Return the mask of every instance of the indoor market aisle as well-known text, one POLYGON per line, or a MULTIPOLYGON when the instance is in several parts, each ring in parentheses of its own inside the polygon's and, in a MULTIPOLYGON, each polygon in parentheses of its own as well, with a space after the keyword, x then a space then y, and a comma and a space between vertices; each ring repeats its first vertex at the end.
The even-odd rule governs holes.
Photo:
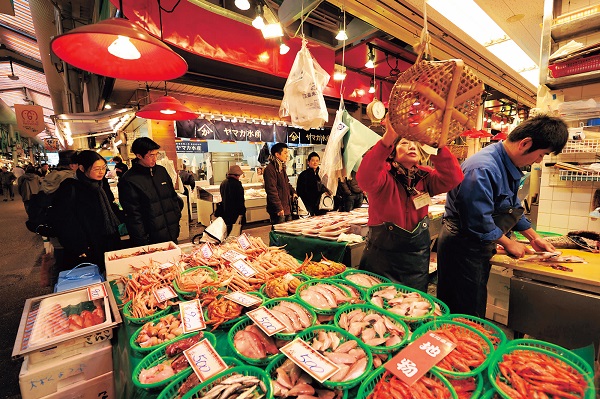
POLYGON ((27 218, 23 203, 19 195, 16 192, 14 201, 0 201, 0 316, 4 333, 0 337, 0 397, 5 398, 20 398, 18 376, 22 360, 12 361, 11 356, 25 300, 29 298, 47 294, 53 291, 49 288, 40 287, 40 274, 41 257, 44 251, 41 237, 29 231, 24 225, 27 218))

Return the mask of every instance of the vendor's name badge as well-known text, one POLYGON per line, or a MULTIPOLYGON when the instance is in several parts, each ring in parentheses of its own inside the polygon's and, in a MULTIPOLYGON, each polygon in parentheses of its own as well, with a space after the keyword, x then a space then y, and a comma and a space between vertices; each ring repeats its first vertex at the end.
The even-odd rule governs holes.
POLYGON ((183 321, 183 332, 186 333, 206 329, 206 323, 203 314, 201 305, 199 299, 190 301, 179 303, 181 320, 183 321))
POLYGON ((102 284, 97 284, 99 285, 95 285, 87 287, 87 291, 89 300, 92 301, 94 300, 103 298, 107 296, 107 292, 105 286, 102 284))
POLYGON ((422 193, 412 197, 412 200, 416 209, 420 209, 426 206, 428 206, 432 205, 432 201, 430 195, 427 193, 422 193))
POLYGON ((251 243, 246 233, 242 233, 237 239, 237 241, 240 246, 244 251, 250 248, 252 244, 251 243))
POLYGON ((279 350, 310 375, 321 383, 336 374, 341 368, 326 358, 299 337, 290 342, 279 350))
POLYGON ((225 298, 237 303, 245 307, 250 307, 262 303, 262 299, 256 296, 252 295, 240 291, 236 291, 229 294, 225 295, 225 298))
POLYGON ((251 277, 257 274, 257 271, 251 266, 242 259, 239 259, 231 263, 232 267, 233 267, 243 276, 247 278, 251 277))
POLYGON ((153 292, 158 302, 161 303, 173 298, 177 297, 177 295, 173 289, 173 288, 169 286, 165 286, 165 287, 158 288, 153 290, 153 292))
POLYGON ((198 377, 200 381, 204 381, 216 374, 225 370, 229 367, 219 355, 211 344, 207 339, 204 339, 183 352, 192 368, 198 377))
POLYGON ((269 309, 263 306, 256 309, 252 311, 246 313, 255 324, 269 336, 286 329, 285 325, 275 317, 269 309))
POLYGON ((212 257, 213 255, 213 251, 208 243, 204 243, 201 247, 200 249, 201 255, 202 253, 203 258, 208 259, 212 257))
POLYGON ((428 332, 403 349, 395 356, 391 360, 384 364, 385 368, 400 379, 409 385, 411 385, 428 372, 434 366, 452 351, 457 345, 440 336, 434 332, 428 332))
POLYGON ((238 252, 234 250, 228 250, 221 255, 222 258, 232 263, 240 259, 244 259, 247 257, 239 252, 238 252))

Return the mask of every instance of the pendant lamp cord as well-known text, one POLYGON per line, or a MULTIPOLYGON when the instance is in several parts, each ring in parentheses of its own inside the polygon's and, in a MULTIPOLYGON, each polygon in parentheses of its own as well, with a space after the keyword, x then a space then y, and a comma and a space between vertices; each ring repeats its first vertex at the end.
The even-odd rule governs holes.
POLYGON ((164 85, 165 95, 166 96, 168 95, 167 86, 167 81, 164 81, 164 85))
POLYGON ((430 44, 431 38, 428 31, 427 6, 427 2, 428 1, 424 0, 423 15, 424 22, 423 25, 423 29, 421 33, 420 42, 420 50, 419 55, 417 59, 417 63, 422 59, 428 60, 432 58, 430 51, 430 44))

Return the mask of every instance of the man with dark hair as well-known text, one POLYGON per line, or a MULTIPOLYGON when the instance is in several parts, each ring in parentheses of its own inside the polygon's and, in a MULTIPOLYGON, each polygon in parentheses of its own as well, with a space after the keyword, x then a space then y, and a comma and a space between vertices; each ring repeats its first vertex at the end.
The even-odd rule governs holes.
POLYGON ((127 165, 123 162, 121 157, 117 156, 116 156, 112 159, 114 163, 115 161, 115 170, 117 177, 121 178, 125 172, 129 169, 127 165))
POLYGON ((541 162, 544 156, 552 153, 557 154, 561 152, 568 138, 567 126, 561 119, 544 115, 532 118, 519 125, 510 133, 506 141, 488 146, 466 160, 462 165, 464 180, 455 188, 448 192, 443 225, 437 244, 438 274, 438 298, 446 303, 452 312, 485 317, 487 294, 487 284, 491 267, 490 260, 496 252, 496 245, 500 244, 511 257, 520 258, 526 254, 526 245, 510 239, 510 231, 518 231, 527 238, 535 251, 555 251, 554 246, 539 236, 531 226, 531 222, 523 216, 523 208, 517 194, 522 173, 520 168, 541 162))
POLYGON ((267 195, 267 211, 270 216, 271 223, 276 224, 291 220, 291 204, 292 196, 296 196, 295 191, 289 182, 289 179, 286 172, 286 164, 288 160, 288 148, 286 144, 282 143, 277 143, 272 146, 268 164, 264 171, 264 184, 267 195))
POLYGON ((132 142, 131 151, 137 156, 130 170, 120 178, 118 183, 119 201, 125 212, 125 222, 133 246, 138 246, 169 241, 177 242, 179 234, 182 203, 175 190, 167 170, 163 167, 156 164, 158 152, 160 146, 152 140, 146 137, 141 137, 132 142))

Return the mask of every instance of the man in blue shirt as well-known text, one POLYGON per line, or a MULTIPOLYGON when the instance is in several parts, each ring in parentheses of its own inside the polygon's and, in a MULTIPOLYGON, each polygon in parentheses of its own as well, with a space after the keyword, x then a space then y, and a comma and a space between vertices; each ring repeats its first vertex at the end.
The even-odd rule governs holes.
POLYGON ((505 142, 490 145, 466 160, 462 165, 464 176, 462 183, 448 193, 445 209, 444 224, 438 239, 438 298, 446 303, 452 312, 485 317, 487 294, 487 284, 491 267, 490 260, 496 252, 496 245, 501 244, 510 256, 521 258, 527 253, 527 246, 509 238, 512 230, 521 232, 530 242, 535 251, 555 251, 553 245, 543 239, 532 229, 530 221, 525 218, 517 192, 522 174, 519 168, 543 161, 544 155, 560 153, 565 145, 568 137, 567 127, 561 119, 544 115, 531 118, 518 126, 511 132, 505 142))

